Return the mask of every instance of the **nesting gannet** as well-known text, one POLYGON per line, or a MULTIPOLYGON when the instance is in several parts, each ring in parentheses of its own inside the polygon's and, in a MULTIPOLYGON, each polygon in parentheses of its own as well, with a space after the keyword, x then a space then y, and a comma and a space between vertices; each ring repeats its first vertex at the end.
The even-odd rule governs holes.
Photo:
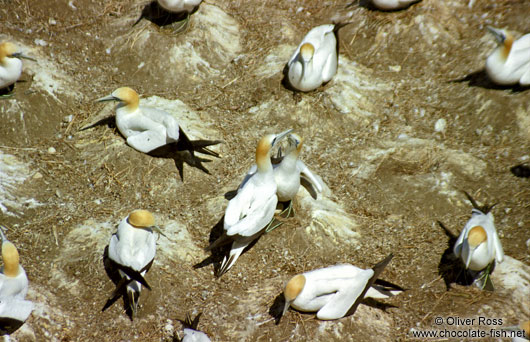
POLYGON ((254 240, 262 234, 273 218, 278 199, 276 195, 277 186, 275 182, 271 158, 271 149, 292 130, 291 129, 279 134, 270 134, 261 138, 256 149, 256 159, 257 171, 248 179, 243 187, 239 189, 237 195, 229 201, 224 217, 224 234, 206 249, 211 250, 228 242, 233 241, 229 257, 225 257, 217 274, 218 278, 230 269, 244 249, 254 240))
POLYGON ((11 298, 21 300, 25 299, 28 289, 28 280, 25 272, 23 268, 19 263, 19 254, 17 249, 14 244, 7 240, 4 234, 3 227, 0 227, 0 232, 2 239, 2 257, 4 265, 0 270, 0 298, 11 298))
POLYGON ((377 8, 381 10, 388 11, 389 11, 406 8, 414 3, 421 1, 422 0, 371 0, 372 4, 377 8))
POLYGON ((0 44, 0 89, 11 87, 19 78, 22 72, 22 61, 18 58, 24 58, 32 60, 35 60, 26 56, 21 53, 17 53, 17 49, 16 45, 10 42, 4 42, 0 44))
MULTIPOLYGON (((277 187, 277 196, 279 202, 289 202, 288 207, 283 210, 288 212, 287 217, 289 216, 292 209, 292 201, 296 196, 302 183, 309 192, 312 197, 316 199, 318 193, 322 193, 323 187, 321 182, 299 157, 304 141, 299 135, 292 133, 288 135, 288 145, 284 156, 280 155, 276 157, 273 163, 274 176, 277 187)), ((254 163, 239 188, 240 190, 249 178, 256 172, 257 167, 254 163)))
POLYGON ((494 224, 494 218, 491 212, 492 206, 479 207, 472 197, 469 194, 465 193, 473 206, 471 217, 460 234, 456 242, 453 250, 455 255, 463 261, 465 268, 474 272, 479 272, 479 276, 477 285, 482 288, 487 287, 493 289, 489 275, 496 260, 500 264, 503 260, 504 254, 503 249, 494 224))
POLYGON ((329 82, 336 73, 338 64, 337 45, 337 39, 336 32, 343 25, 337 25, 329 24, 316 27, 309 31, 295 51, 287 64, 287 78, 291 87, 297 90, 305 92, 313 90, 317 88, 324 83, 329 82))
POLYGON ((284 290, 285 305, 282 316, 286 313, 289 307, 305 312, 317 312, 317 319, 328 320, 338 319, 348 315, 352 315, 364 297, 386 298, 404 290, 397 286, 392 290, 383 290, 378 288, 379 286, 374 284, 377 278, 394 256, 391 254, 371 269, 365 270, 349 264, 341 264, 307 272, 297 275, 290 279, 284 290))
POLYGON ((185 325, 184 332, 184 337, 179 341, 184 342, 209 342, 211 341, 205 333, 198 330, 198 325, 199 319, 202 313, 200 313, 192 320, 190 315, 188 313, 185 320, 181 322, 185 325))
POLYGON ((191 13, 203 0, 157 0, 158 4, 164 9, 169 12, 175 13, 179 13, 186 12, 191 13))
MULTIPOLYGON (((204 140, 190 141, 174 117, 167 112, 154 108, 139 105, 139 96, 134 90, 128 87, 123 87, 115 90, 111 95, 98 99, 97 102, 112 101, 119 101, 116 111, 116 125, 121 134, 126 138, 128 145, 141 152, 148 153, 168 144, 176 144, 180 140, 184 148, 188 150, 193 157, 195 151, 217 157, 220 157, 217 153, 208 149, 207 147, 221 142, 204 140)), ((208 173, 208 170, 203 167, 199 162, 196 166, 208 173)), ((200 159, 200 161, 209 161, 204 159, 200 159)))
POLYGON ((500 85, 513 85, 519 83, 523 86, 530 86, 530 34, 527 34, 514 41, 514 36, 507 30, 488 27, 488 30, 494 35, 500 46, 487 58, 486 65, 486 70, 489 77, 492 81, 500 85))
POLYGON ((117 299, 123 294, 124 288, 126 290, 133 318, 137 313, 138 299, 143 285, 149 289, 150 287, 144 278, 144 276, 153 263, 156 252, 156 241, 154 232, 160 232, 159 228, 155 226, 155 220, 153 214, 146 210, 135 210, 128 216, 121 221, 116 234, 112 235, 108 248, 108 256, 117 266, 121 279, 117 285, 115 290, 104 307, 103 311, 111 305, 117 299))

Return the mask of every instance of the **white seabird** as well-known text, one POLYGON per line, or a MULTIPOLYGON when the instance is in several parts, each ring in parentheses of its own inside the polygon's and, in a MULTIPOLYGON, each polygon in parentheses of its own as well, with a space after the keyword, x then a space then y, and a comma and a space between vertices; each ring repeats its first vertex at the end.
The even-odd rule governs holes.
POLYGON ((121 279, 117 285, 115 290, 104 307, 103 311, 111 305, 123 294, 124 288, 126 291, 130 308, 132 312, 132 317, 136 316, 139 296, 143 285, 149 289, 151 289, 148 283, 145 281, 144 276, 152 265, 156 252, 156 239, 154 233, 155 231, 161 233, 158 227, 155 226, 155 220, 153 214, 146 210, 135 210, 128 216, 121 221, 118 227, 117 233, 112 235, 108 248, 108 258, 115 263, 118 269, 121 279))
POLYGON ((481 288, 490 287, 490 280, 489 276, 494 265, 494 262, 501 263, 504 257, 503 249, 494 224, 494 218, 491 212, 492 206, 479 207, 472 197, 469 194, 465 193, 473 206, 471 217, 460 234, 456 242, 453 250, 455 255, 461 259, 465 266, 465 268, 475 272, 480 272, 480 279, 477 279, 482 283, 481 288))
POLYGON ((180 342, 209 342, 211 341, 207 334, 203 332, 198 330, 198 325, 199 319, 202 313, 200 313, 192 320, 190 315, 188 313, 185 320, 181 322, 185 325, 184 331, 184 335, 180 342))
POLYGON ((307 92, 316 89, 324 83, 329 82, 336 73, 338 62, 337 40, 336 31, 343 26, 339 25, 328 24, 316 27, 309 31, 297 48, 291 57, 286 67, 287 78, 291 87, 302 92, 307 92))
POLYGON ((513 85, 518 83, 524 86, 530 86, 530 34, 527 34, 516 40, 512 34, 507 30, 488 27, 488 30, 494 35, 500 46, 487 58, 486 65, 486 70, 490 79, 497 84, 502 85, 513 85))
POLYGON ((279 134, 270 134, 261 138, 256 149, 256 161, 257 169, 256 173, 246 180, 245 184, 229 202, 224 215, 224 234, 206 249, 211 250, 229 242, 233 241, 229 256, 224 258, 217 274, 218 278, 229 270, 246 247, 261 235, 272 221, 278 200, 276 193, 277 187, 275 182, 271 158, 271 149, 292 130, 288 130, 279 134))
POLYGON ((400 287, 394 285, 392 289, 373 284, 393 257, 391 254, 371 269, 364 270, 349 264, 341 264, 311 271, 297 275, 290 279, 285 288, 284 292, 285 304, 282 316, 287 312, 288 308, 292 307, 303 312, 317 312, 317 318, 323 320, 335 320, 353 314, 364 297, 381 298, 387 298, 403 291, 400 287))

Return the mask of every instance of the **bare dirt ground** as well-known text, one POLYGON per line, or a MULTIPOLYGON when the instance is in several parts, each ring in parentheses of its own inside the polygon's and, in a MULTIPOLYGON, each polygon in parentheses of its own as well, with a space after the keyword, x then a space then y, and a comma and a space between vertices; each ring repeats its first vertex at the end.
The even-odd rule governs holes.
MULTIPOLYGON (((215 341, 400 341, 412 339, 411 329, 435 329, 434 317, 484 317, 502 319, 505 327, 529 318, 530 182, 512 175, 508 168, 530 159, 530 90, 493 88, 479 73, 495 45, 485 26, 507 27, 518 35, 529 32, 530 1, 488 0, 474 2, 425 0, 404 11, 384 13, 341 1, 206 1, 192 17, 187 31, 179 34, 144 19, 133 26, 147 3, 143 1, 50 0, 46 1, 4 0, 0 9, 0 39, 14 42, 38 62, 24 61, 23 81, 16 84, 14 97, 0 101, 0 223, 9 227, 8 237, 17 245, 31 285, 28 296, 37 306, 26 324, 11 337, 19 341, 171 341, 186 312, 204 312, 199 326, 215 341), (212 264, 196 269, 192 268, 210 255, 202 251, 226 206, 225 192, 235 189, 253 160, 255 144, 261 135, 292 128, 306 139, 302 159, 326 182, 331 193, 315 202, 301 189, 295 217, 262 238, 221 279, 214 279, 212 264), (319 322, 312 315, 290 311, 277 327, 268 311, 287 280, 296 273, 342 262, 369 268, 393 251, 395 256, 382 277, 409 289, 406 293, 384 302, 396 306, 385 310, 361 304, 355 315, 333 322, 319 322), (115 128, 104 125, 85 130, 80 129, 113 113, 113 106, 93 102, 125 84, 137 90, 146 103, 173 111, 193 138, 223 139, 218 151, 224 156, 207 164, 211 176, 186 165, 182 182, 172 161, 144 155, 127 146, 115 128), (449 241, 436 221, 442 221, 455 235, 462 229, 472 210, 461 191, 466 189, 480 202, 498 203, 493 212, 508 261, 523 277, 510 286, 499 265, 494 294, 455 284, 448 292, 437 268, 449 241), (102 314, 101 309, 114 287, 103 269, 102 252, 119 221, 137 207, 153 211, 170 240, 160 237, 157 258, 147 278, 154 290, 142 292, 139 316, 131 323, 118 303, 102 314), (340 31, 340 67, 333 81, 317 91, 295 96, 281 85, 281 69, 308 29, 331 21, 337 14, 353 22, 340 31), (433 131, 436 121, 443 118, 448 125, 443 133, 433 131)), ((467 328, 444 325, 451 330, 467 328)), ((496 328, 474 325, 475 329, 496 328)))

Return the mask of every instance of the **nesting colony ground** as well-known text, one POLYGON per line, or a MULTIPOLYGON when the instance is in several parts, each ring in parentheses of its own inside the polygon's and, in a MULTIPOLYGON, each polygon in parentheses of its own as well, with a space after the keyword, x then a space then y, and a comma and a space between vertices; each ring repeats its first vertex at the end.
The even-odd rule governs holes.
POLYGON ((530 180, 513 176, 508 169, 530 158, 530 90, 493 88, 480 72, 496 43, 485 26, 507 27, 519 35, 529 32, 529 0, 482 0, 469 7, 467 0, 425 0, 404 11, 384 13, 338 1, 206 1, 192 17, 188 30, 177 35, 144 19, 134 26, 146 1, 47 0, 49 1, 5 0, 0 9, 0 40, 10 40, 38 62, 24 61, 24 72, 12 98, 0 101, 0 223, 9 227, 8 236, 18 247, 30 282, 29 299, 37 304, 29 320, 13 337, 18 341, 172 341, 186 312, 203 312, 200 327, 215 341, 387 341, 411 339, 411 329, 430 329, 436 316, 501 318, 507 327, 530 317, 529 291, 530 180), (301 157, 325 182, 331 191, 316 202, 302 188, 294 216, 280 228, 262 237, 221 279, 214 279, 212 264, 196 269, 192 268, 210 255, 203 251, 226 206, 225 192, 235 189, 253 161, 255 145, 261 135, 292 128, 307 140, 301 157), (394 306, 385 310, 362 304, 354 316, 331 322, 319 322, 310 315, 290 311, 277 327, 268 311, 287 280, 296 273, 342 262, 369 268, 391 252, 396 255, 382 277, 409 289, 406 293, 385 302, 394 306), (94 100, 126 84, 140 92, 144 104, 163 108, 177 116, 192 138, 223 139, 217 150, 224 156, 207 164, 211 176, 185 165, 183 182, 171 160, 146 156, 128 147, 115 128, 104 124, 84 131, 80 129, 114 113, 112 105, 95 104, 94 100), (157 258, 147 278, 154 290, 142 293, 140 315, 131 323, 118 303, 102 314, 101 309, 114 287, 103 269, 102 252, 118 222, 135 208, 151 209, 170 240, 160 237, 157 258), (442 255, 448 247, 448 238, 436 222, 440 221, 457 235, 472 211, 461 190, 467 190, 480 202, 498 203, 493 212, 507 258, 494 272, 497 291, 492 294, 458 284, 448 291, 437 271, 442 255), (323 89, 295 96, 281 85, 283 65, 306 32, 338 15, 353 22, 340 31, 340 62, 338 74, 323 89), (444 118, 446 127, 435 133, 435 122, 444 118))

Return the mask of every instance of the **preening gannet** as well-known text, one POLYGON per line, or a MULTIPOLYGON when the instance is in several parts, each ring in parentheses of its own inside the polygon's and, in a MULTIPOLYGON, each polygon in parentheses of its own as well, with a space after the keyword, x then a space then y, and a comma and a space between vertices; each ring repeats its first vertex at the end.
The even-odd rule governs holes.
POLYGON ((139 296, 143 285, 149 289, 151 289, 144 276, 153 263, 156 252, 156 240, 154 232, 160 232, 159 228, 155 226, 155 219, 152 213, 146 210, 135 210, 120 222, 117 232, 111 237, 108 249, 108 258, 115 263, 121 277, 121 279, 117 285, 115 290, 105 305, 103 311, 111 305, 126 291, 130 308, 132 312, 132 317, 136 316, 139 296))
POLYGON ((371 269, 364 270, 349 264, 341 264, 311 271, 297 275, 290 279, 284 290, 285 304, 282 316, 286 313, 289 307, 305 312, 317 312, 317 318, 323 320, 332 320, 341 318, 348 315, 352 315, 364 297, 386 298, 404 290, 397 286, 392 289, 384 289, 374 283, 380 274, 394 256, 391 254, 371 269))
POLYGON ((530 86, 530 34, 527 34, 516 40, 512 34, 507 30, 488 27, 488 29, 498 41, 499 45, 491 55, 487 58, 486 65, 486 70, 489 77, 492 81, 500 85, 513 85, 519 83, 523 86, 530 86))
POLYGON ((233 241, 229 257, 225 257, 217 274, 218 278, 229 270, 246 247, 262 234, 273 218, 278 199, 276 193, 277 188, 275 183, 273 169, 271 161, 271 149, 292 130, 288 130, 279 134, 269 134, 260 139, 256 151, 256 158, 257 172, 248 179, 243 187, 239 189, 237 195, 229 201, 224 217, 224 234, 206 249, 210 250, 229 242, 233 241))
POLYGON ((466 268, 475 272, 480 272, 479 277, 480 277, 478 285, 482 288, 489 287, 494 290, 489 276, 496 260, 499 264, 503 261, 504 255, 503 249, 494 224, 494 219, 491 210, 493 206, 489 206, 479 207, 472 197, 469 194, 465 193, 473 206, 471 217, 460 234, 456 242, 453 250, 456 256, 460 257, 466 268))
POLYGON ((337 38, 336 33, 340 25, 327 24, 316 27, 309 31, 295 51, 287 64, 287 76, 290 86, 295 89, 304 92, 314 90, 324 83, 329 82, 336 73, 338 64, 337 45, 337 38))

